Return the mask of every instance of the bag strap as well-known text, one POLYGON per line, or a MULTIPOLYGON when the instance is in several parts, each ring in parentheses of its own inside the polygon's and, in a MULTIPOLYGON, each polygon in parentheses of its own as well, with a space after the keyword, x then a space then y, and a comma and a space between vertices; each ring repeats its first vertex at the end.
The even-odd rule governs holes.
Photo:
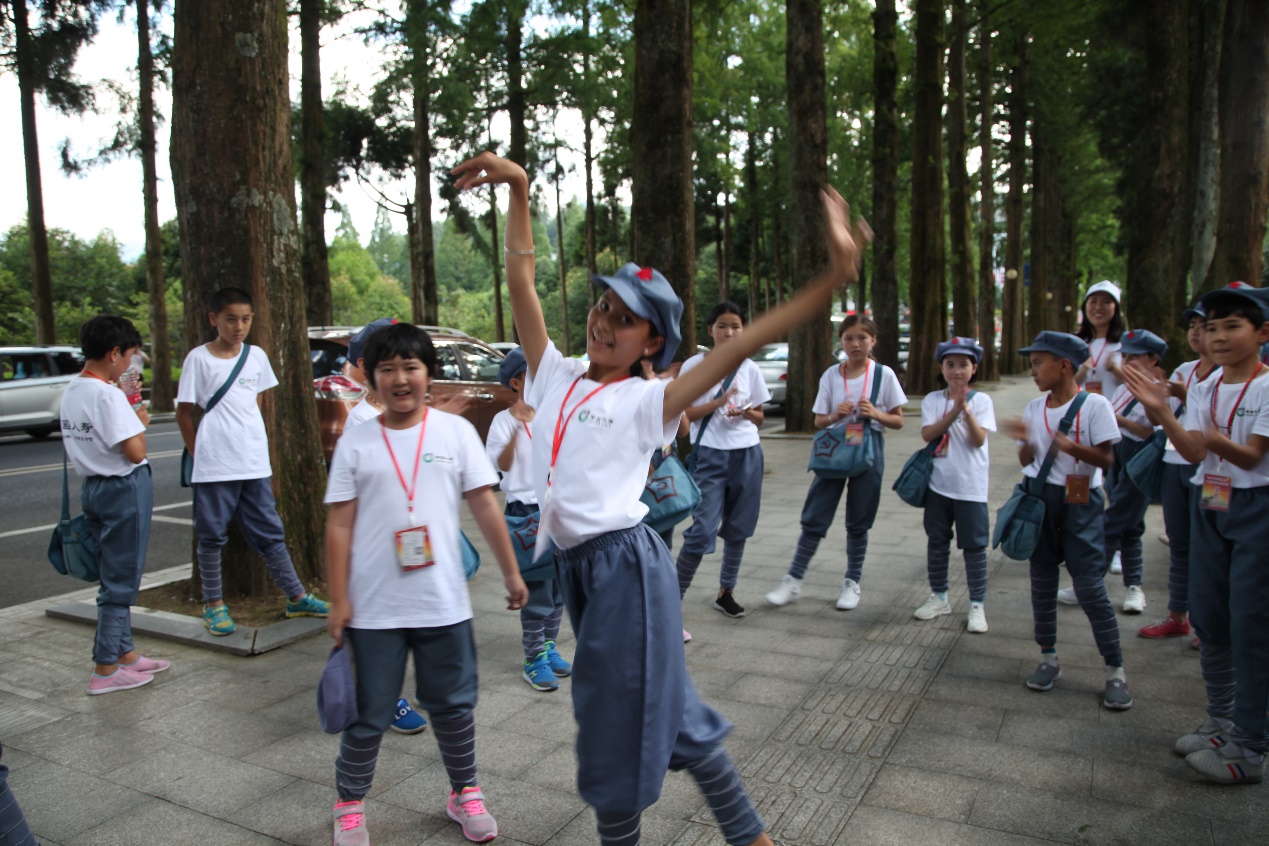
POLYGON ((70 520, 69 496, 68 485, 68 471, 67 467, 68 459, 65 449, 63 452, 63 481, 62 498, 61 519, 64 523, 70 520))
POLYGON ((875 406, 878 398, 882 372, 882 365, 878 362, 873 361, 873 384, 870 393, 869 401, 875 406))
MULTIPOLYGON (((710 411, 702 420, 698 429, 698 433, 693 445, 691 454, 695 455, 697 452, 706 429, 715 412, 710 411)), ((728 390, 738 371, 736 371, 726 377, 719 390, 712 399, 716 399, 728 390)))
MULTIPOLYGON (((1076 395, 1066 413, 1060 422, 1058 428, 1058 432, 1063 435, 1068 434, 1083 403, 1088 396, 1086 391, 1080 390, 1076 395)), ((1040 469, 1037 478, 1038 483, 1043 484, 1047 479, 1048 475, 1057 456, 1056 438, 1050 444, 1050 445, 1040 469)))
POLYGON ((204 408, 203 413, 205 414, 209 413, 228 391, 240 373, 249 355, 250 345, 244 342, 242 351, 235 364, 227 380, 215 393, 204 408))

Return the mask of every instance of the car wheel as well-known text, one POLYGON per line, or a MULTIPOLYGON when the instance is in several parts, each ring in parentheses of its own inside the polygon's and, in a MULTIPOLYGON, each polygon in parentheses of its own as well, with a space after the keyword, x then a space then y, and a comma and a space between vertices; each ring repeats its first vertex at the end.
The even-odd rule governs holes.
POLYGON ((26 432, 32 439, 43 439, 49 436, 57 430, 56 426, 51 428, 33 429, 26 430, 26 432))

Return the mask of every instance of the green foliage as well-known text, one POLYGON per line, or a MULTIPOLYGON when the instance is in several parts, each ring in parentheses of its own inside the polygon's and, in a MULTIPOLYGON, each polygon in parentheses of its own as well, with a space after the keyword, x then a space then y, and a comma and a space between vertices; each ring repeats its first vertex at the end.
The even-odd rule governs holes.
POLYGON ((383 274, 369 251, 358 243, 355 231, 347 220, 342 224, 329 250, 328 259, 330 268, 332 297, 332 318, 337 325, 360 325, 381 317, 394 317, 407 320, 410 316, 410 301, 407 290, 398 279, 383 274))

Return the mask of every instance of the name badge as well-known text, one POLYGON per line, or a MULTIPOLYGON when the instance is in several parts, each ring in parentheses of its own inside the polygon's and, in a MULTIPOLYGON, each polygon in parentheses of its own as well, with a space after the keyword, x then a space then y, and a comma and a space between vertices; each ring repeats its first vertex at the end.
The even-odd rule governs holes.
POLYGON ((845 445, 850 446, 859 446, 863 444, 863 440, 864 424, 860 422, 847 423, 845 427, 845 445))
POLYGON ((1066 492, 1065 503, 1070 504, 1089 504, 1090 476, 1085 474, 1067 474, 1066 479, 1066 492))
POLYGON ((941 436, 938 445, 933 454, 933 458, 943 458, 947 457, 950 439, 950 434, 946 432, 941 436))
POLYGON ((394 537, 398 561, 402 571, 410 571, 424 568, 435 564, 428 529, 425 524, 412 528, 395 532, 394 537))
POLYGON ((1083 389, 1089 393, 1101 395, 1103 392, 1103 383, 1100 381, 1089 381, 1084 384, 1083 389))
POLYGON ((1231 477, 1213 474, 1204 474, 1200 505, 1201 509, 1216 511, 1227 512, 1229 509, 1232 485, 1231 477))

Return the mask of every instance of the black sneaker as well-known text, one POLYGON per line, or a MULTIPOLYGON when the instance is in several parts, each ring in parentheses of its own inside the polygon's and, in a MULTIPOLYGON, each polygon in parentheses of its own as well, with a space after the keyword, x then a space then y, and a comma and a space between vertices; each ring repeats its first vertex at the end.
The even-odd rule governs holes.
POLYGON ((725 615, 732 618, 740 618, 745 616, 745 609, 734 600, 732 590, 728 589, 721 589, 718 596, 714 602, 713 607, 721 612, 725 615))

